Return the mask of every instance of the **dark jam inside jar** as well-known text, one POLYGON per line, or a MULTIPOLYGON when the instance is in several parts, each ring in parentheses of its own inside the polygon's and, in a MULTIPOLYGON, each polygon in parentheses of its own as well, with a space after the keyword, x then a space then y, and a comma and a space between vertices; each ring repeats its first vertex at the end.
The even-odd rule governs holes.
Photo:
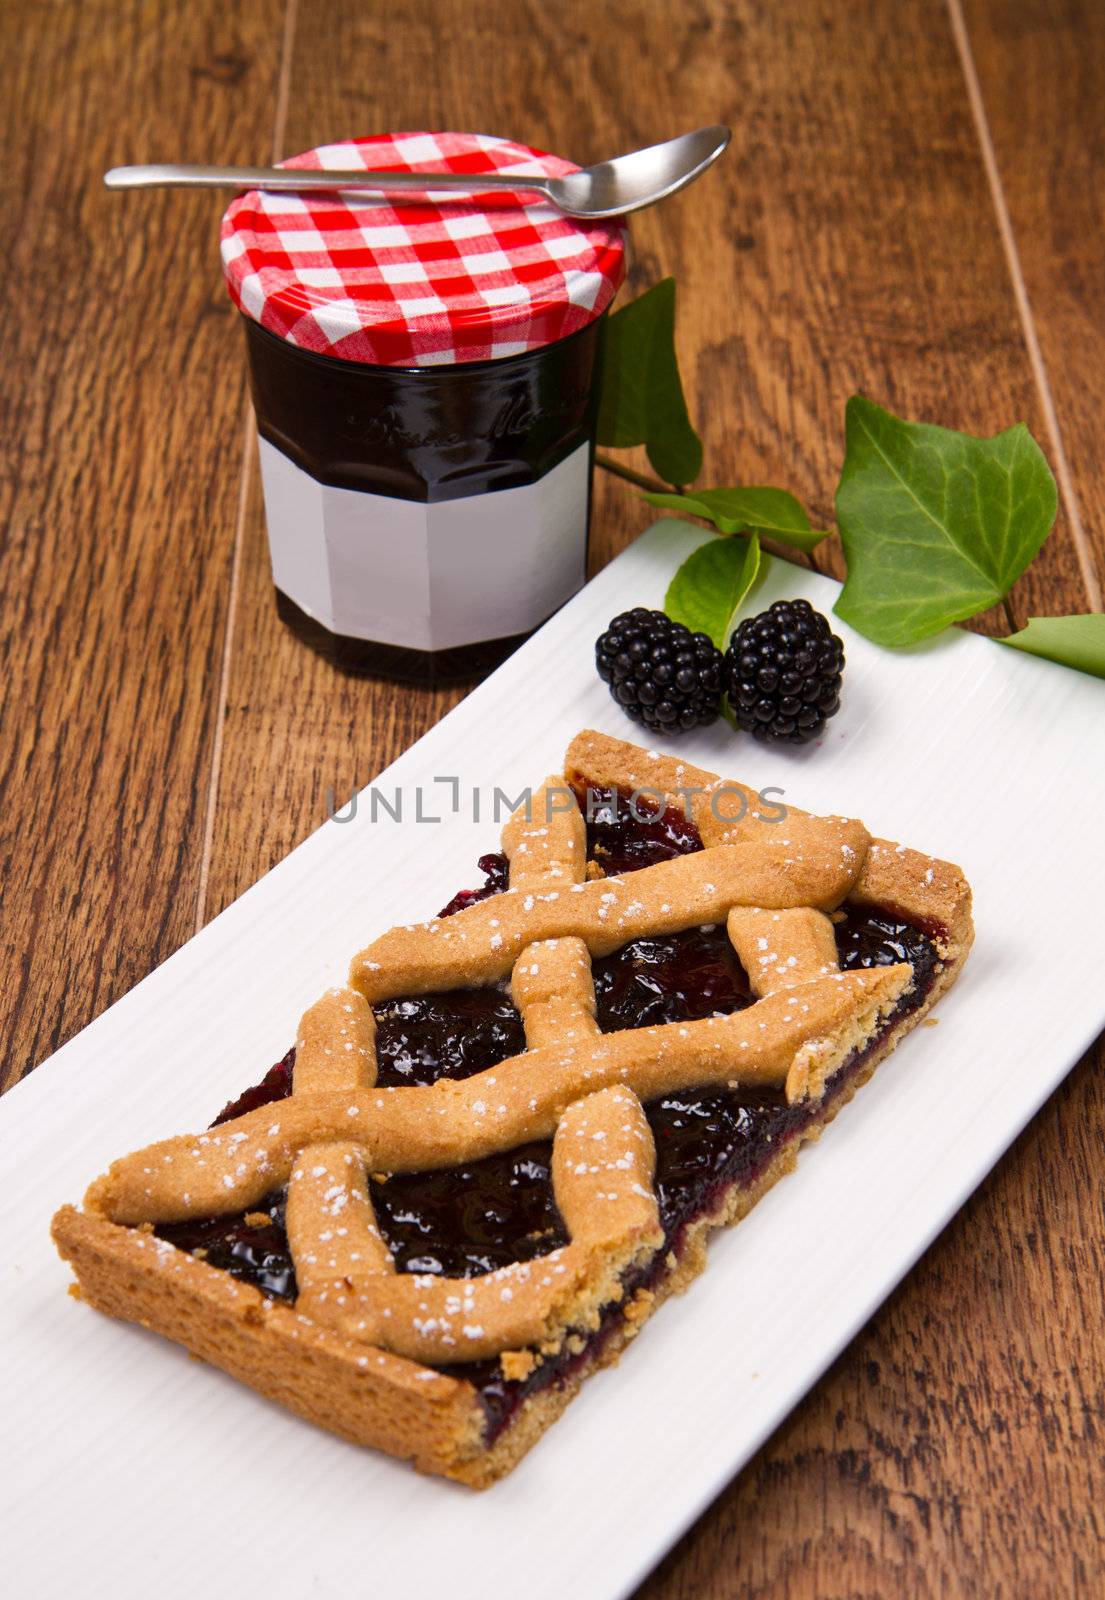
MULTIPOLYGON (((601 316, 569 336, 520 355, 498 359, 410 369, 339 360, 298 348, 244 316, 252 398, 260 435, 318 483, 429 505, 536 483, 581 446, 593 453, 601 316)), ((277 587, 277 607, 282 618, 303 640, 347 671, 422 681, 471 680, 501 662, 524 636, 517 634, 444 650, 424 651, 332 633, 277 587)), ((497 575, 490 566, 485 578, 492 597, 497 575)))

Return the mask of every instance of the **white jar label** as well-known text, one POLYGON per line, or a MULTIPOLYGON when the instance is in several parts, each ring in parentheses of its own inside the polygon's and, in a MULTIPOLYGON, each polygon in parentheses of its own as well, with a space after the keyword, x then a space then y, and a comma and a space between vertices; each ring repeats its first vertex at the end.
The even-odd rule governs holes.
POLYGON ((439 650, 530 631, 580 588, 585 576, 589 458, 585 443, 535 483, 437 503, 412 501, 321 484, 262 437, 259 446, 273 578, 276 586, 310 616, 335 634, 423 650, 439 650))

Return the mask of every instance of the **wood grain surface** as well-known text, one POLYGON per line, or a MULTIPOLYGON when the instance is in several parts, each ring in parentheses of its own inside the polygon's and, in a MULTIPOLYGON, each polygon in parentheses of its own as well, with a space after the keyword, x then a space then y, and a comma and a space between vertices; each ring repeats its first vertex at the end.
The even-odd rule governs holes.
POLYGON ((961 24, 978 87, 984 142, 988 136, 1009 223, 1009 235, 1035 342, 1045 406, 1053 410, 1055 438, 1050 449, 1063 487, 1069 529, 1082 547, 1081 577, 1094 609, 1100 609, 1105 568, 1105 439, 1099 420, 1105 410, 1105 369, 1101 360, 1105 310, 1105 281, 1101 269, 1101 243, 1105 229, 1105 7, 1097 0, 965 0, 961 24))
MULTIPOLYGON (((216 268, 217 195, 104 195, 97 179, 107 165, 138 159, 264 160, 352 132, 448 125, 500 132, 586 161, 709 120, 733 125, 733 150, 699 187, 634 221, 633 288, 674 272, 679 284, 679 343, 692 411, 707 444, 704 481, 785 484, 829 522, 847 396, 858 388, 904 413, 988 433, 1026 419, 1059 471, 1064 512, 1044 555, 984 627, 1098 605, 1105 552, 1100 421, 1105 389, 1105 297, 1099 265, 1105 136, 1105 9, 1088 0, 878 0, 564 0, 555 8, 522 0, 330 0, 8 2, 0 15, 9 229, 0 479, 0 621, 5 677, 0 716, 0 859, 4 874, 4 1073, 11 1083, 101 1011, 325 819, 328 789, 340 804, 456 702, 464 689, 420 690, 343 677, 297 642, 275 618, 238 330, 216 268)), ((644 1600, 735 1600, 753 1596, 1062 1596, 1100 1593, 1105 1569, 1102 1092, 1099 1057, 1082 1064, 862 1335, 639 1592, 644 1600)), ((599 474, 592 547, 597 565, 624 547, 653 515, 623 482, 599 474)))
POLYGON ((12 4, 0 9, 5 245, 0 482, 0 631, 4 676, 0 716, 0 871, 3 875, 3 1071, 9 1082, 52 1051, 179 946, 193 931, 202 864, 205 808, 218 715, 219 671, 243 444, 244 375, 226 353, 232 320, 210 256, 221 207, 218 195, 110 197, 98 182, 105 167, 150 150, 168 154, 195 147, 230 154, 239 140, 267 149, 279 63, 267 46, 283 15, 279 3, 250 5, 234 20, 213 0, 174 7, 90 0, 84 4, 12 4))

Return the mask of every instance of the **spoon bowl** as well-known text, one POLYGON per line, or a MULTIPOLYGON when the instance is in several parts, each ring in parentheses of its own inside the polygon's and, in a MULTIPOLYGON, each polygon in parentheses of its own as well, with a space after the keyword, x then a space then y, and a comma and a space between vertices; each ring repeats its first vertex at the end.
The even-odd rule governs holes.
POLYGON ((681 190, 700 176, 719 158, 730 142, 730 129, 719 125, 705 127, 652 146, 646 147, 560 177, 548 179, 544 190, 562 212, 581 219, 600 219, 621 216, 645 208, 681 190))
POLYGON ((687 186, 711 166, 725 150, 731 138, 730 129, 718 125, 701 128, 662 143, 628 153, 560 177, 536 178, 505 173, 473 174, 205 166, 184 164, 158 164, 113 168, 104 175, 105 186, 114 190, 153 187, 214 187, 276 191, 355 190, 397 197, 413 192, 420 197, 448 190, 484 193, 497 189, 542 195, 565 214, 583 220, 613 219, 647 207, 687 186))

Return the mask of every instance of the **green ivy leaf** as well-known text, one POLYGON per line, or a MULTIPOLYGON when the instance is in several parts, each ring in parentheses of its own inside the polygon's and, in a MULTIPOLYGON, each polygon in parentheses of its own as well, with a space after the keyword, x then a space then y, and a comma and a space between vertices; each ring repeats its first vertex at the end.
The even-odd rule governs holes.
POLYGON ((1024 630, 997 642, 1101 678, 1105 678, 1105 614, 1095 613, 1043 618, 1030 618, 1024 630))
POLYGON ((668 483, 681 485, 693 482, 702 468, 703 446, 688 416, 675 350, 675 279, 667 278, 608 317, 604 326, 597 442, 606 447, 625 448, 644 444, 653 469, 668 483))
POLYGON ((827 535, 824 531, 814 530, 802 505, 794 496, 780 489, 767 487, 702 489, 688 494, 646 493, 644 497, 653 507, 676 511, 705 518, 726 535, 752 530, 770 537, 778 542, 808 553, 827 535))
POLYGON ((1053 525, 1057 509, 1056 484, 1041 450, 1024 424, 989 439, 902 420, 862 396, 853 396, 846 409, 846 457, 835 499, 849 575, 835 610, 846 621, 879 644, 909 646, 1001 600, 1039 550, 1053 525))
POLYGON ((753 534, 746 539, 711 538, 686 558, 676 572, 666 594, 664 608, 668 616, 696 632, 705 632, 720 649, 724 649, 733 619, 756 579, 760 564, 759 539, 753 534))

